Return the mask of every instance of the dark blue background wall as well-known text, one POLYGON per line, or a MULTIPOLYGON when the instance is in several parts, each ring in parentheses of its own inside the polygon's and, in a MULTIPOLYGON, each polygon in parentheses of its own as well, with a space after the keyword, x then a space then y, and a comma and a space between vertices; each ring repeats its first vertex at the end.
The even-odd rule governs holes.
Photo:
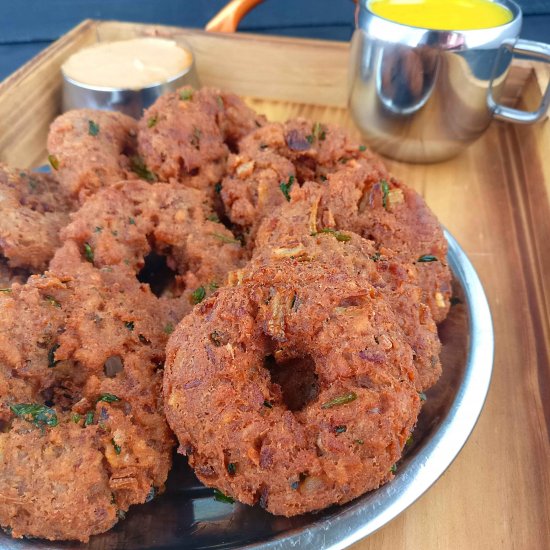
MULTIPOLYGON (((203 27, 225 4, 226 0, 0 0, 0 80, 5 77, 61 35, 86 18, 113 19, 140 22, 148 22, 190 27, 203 27)), ((266 0, 244 19, 240 31, 339 40, 349 40, 353 30, 353 17, 354 5, 351 0, 266 0)), ((522 6, 525 14, 522 37, 550 42, 550 0, 524 0, 519 2, 522 6)))

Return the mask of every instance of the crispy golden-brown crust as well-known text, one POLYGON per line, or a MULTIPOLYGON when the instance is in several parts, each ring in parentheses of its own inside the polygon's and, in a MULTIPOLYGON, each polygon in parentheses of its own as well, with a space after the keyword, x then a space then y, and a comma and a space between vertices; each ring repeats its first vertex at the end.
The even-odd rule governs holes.
POLYGON ((10 292, 0 294, 0 307, 3 313, 0 323, 0 418, 4 433, 0 437, 0 525, 11 528, 15 537, 26 535, 52 539, 77 539, 86 541, 90 535, 109 529, 117 519, 116 512, 127 510, 130 505, 145 502, 153 486, 162 490, 171 462, 172 437, 164 419, 160 389, 166 332, 155 313, 159 308, 157 299, 146 286, 112 271, 101 271, 82 261, 72 277, 57 277, 52 273, 31 277, 26 285, 14 285, 10 292), (22 403, 49 407, 47 420, 19 412, 22 403))
POLYGON ((402 261, 398 254, 386 247, 377 245, 372 241, 368 241, 353 233, 320 226, 316 218, 317 209, 322 197, 322 190, 308 185, 294 191, 292 202, 279 209, 279 216, 272 215, 269 219, 270 224, 262 226, 254 258, 254 263, 269 263, 273 258, 284 254, 315 259, 364 280, 366 286, 372 285, 382 293, 396 316, 397 321, 414 353, 413 360, 418 373, 416 384, 418 391, 424 391, 436 383, 441 373, 439 355, 441 347, 435 323, 428 307, 423 303, 418 270, 415 264, 402 261))
POLYGON ((346 130, 335 125, 310 121, 304 118, 290 119, 285 123, 269 123, 255 130, 242 139, 239 145, 239 152, 254 157, 258 151, 273 152, 290 160, 294 163, 299 183, 312 180, 324 181, 328 174, 341 169, 349 160, 355 160, 379 172, 381 176, 386 175, 387 171, 380 158, 371 152, 367 147, 353 139, 346 130))
MULTIPOLYGON (((450 272, 446 264, 447 245, 440 225, 419 194, 391 176, 379 158, 362 145, 352 140, 344 129, 328 124, 312 123, 305 119, 299 118, 282 123, 270 123, 248 134, 238 145, 243 159, 254 159, 256 155, 271 153, 288 159, 294 163, 299 184, 316 180, 324 190, 324 196, 319 205, 320 222, 326 227, 353 231, 396 251, 406 262, 417 262, 420 258, 437 257, 435 261, 422 261, 418 264, 420 284, 423 290, 423 301, 429 306, 435 321, 440 322, 446 317, 450 303, 450 272)), ((249 196, 258 186, 263 174, 251 173, 245 185, 231 186, 226 194, 222 193, 228 216, 234 223, 242 224, 242 210, 246 207, 245 215, 247 220, 253 219, 249 196)), ((272 181, 271 196, 276 197, 278 182, 272 181)), ((258 212, 259 221, 263 218, 264 212, 258 212)), ((265 208, 265 214, 269 215, 270 211, 265 208)), ((268 182, 263 178, 263 186, 268 182)))
POLYGON ((48 137, 47 148, 50 155, 50 163, 55 174, 66 193, 82 202, 100 189, 118 181, 133 176, 131 159, 135 154, 136 146, 137 122, 126 115, 116 112, 81 109, 69 111, 61 115, 52 123, 48 137))
POLYGON ((216 117, 219 107, 214 96, 187 87, 161 97, 145 112, 139 124, 138 144, 140 154, 148 168, 162 181, 174 180, 199 189, 207 189, 222 178, 228 151, 223 139, 223 135, 216 122, 216 117))
POLYGON ((241 138, 261 123, 261 119, 236 96, 211 88, 203 88, 195 91, 190 87, 185 87, 175 92, 164 95, 155 102, 145 113, 139 124, 139 151, 147 167, 162 181, 177 181, 189 187, 206 190, 212 197, 214 192, 214 184, 220 182, 225 172, 226 160, 229 152, 228 145, 233 146, 241 138))
POLYGON ((11 535, 16 538, 28 535, 54 540, 65 539, 87 540, 87 536, 109 530, 117 521, 117 508, 112 501, 108 474, 103 464, 104 455, 101 451, 101 439, 97 425, 84 429, 66 417, 63 422, 55 428, 42 431, 38 428, 29 430, 29 422, 17 419, 9 433, 0 433, 0 468, 2 475, 0 482, 0 519, 2 526, 11 528, 11 535))
POLYGON ((420 404, 414 384, 415 373, 411 350, 382 294, 364 281, 319 260, 284 255, 269 262, 253 263, 237 276, 238 286, 224 288, 184 319, 168 342, 164 389, 167 417, 180 442, 180 452, 186 454, 200 480, 248 504, 259 503, 270 512, 289 516, 345 502, 390 480, 392 469, 415 423, 420 404), (296 399, 289 406, 282 377, 275 383, 278 371, 290 367, 304 377, 307 373, 312 381, 304 403, 295 411, 296 399))
MULTIPOLYGON (((279 227, 278 218, 284 218, 277 209, 265 216, 257 234, 258 246, 267 240, 274 242, 286 238, 289 234, 298 235, 314 231, 311 227, 329 228, 352 231, 385 247, 392 249, 403 262, 417 265, 419 285, 423 290, 422 301, 428 306, 435 321, 440 323, 446 316, 450 307, 451 285, 451 274, 446 262, 447 244, 443 231, 437 219, 417 192, 390 176, 381 178, 380 171, 360 161, 350 160, 344 168, 329 174, 323 183, 308 182, 303 186, 310 189, 317 198, 310 217, 304 218, 300 213, 296 220, 288 220, 279 227)), ((289 195, 300 197, 300 189, 296 185, 289 195)))
POLYGON ((391 176, 380 179, 378 173, 359 163, 350 162, 350 166, 343 170, 329 175, 324 187, 325 193, 321 210, 323 218, 327 225, 356 232, 365 237, 394 250, 405 261, 416 264, 419 274, 419 282, 423 292, 423 301, 429 307, 435 322, 441 322, 446 316, 450 307, 451 285, 451 274, 446 262, 447 252, 447 243, 440 224, 419 193, 415 191, 391 176))
MULTIPOLYGON (((241 244, 227 228, 221 224, 214 213, 204 192, 175 184, 158 183, 152 186, 143 181, 135 180, 116 184, 99 192, 88 200, 72 217, 72 221, 61 233, 63 242, 73 242, 80 252, 76 262, 88 260, 97 268, 115 268, 133 279, 144 266, 148 255, 152 252, 165 257, 167 265, 175 272, 175 279, 165 293, 180 298, 182 315, 188 312, 197 300, 192 293, 202 287, 201 299, 226 282, 227 272, 241 266, 245 259, 245 251, 241 244)), ((72 274, 75 259, 65 247, 57 252, 51 264, 52 269, 58 273, 72 274)))
MULTIPOLYGON (((13 169, 0 163, 0 209, 2 214, 0 218, 0 253, 8 262, 10 268, 23 268, 35 272, 44 270, 59 244, 59 230, 69 221, 69 212, 74 208, 74 204, 63 191, 54 177, 47 174, 33 173, 29 171, 13 169)), ((6 272, 4 278, 8 278, 6 272)))
POLYGON ((240 155, 230 155, 228 162, 228 171, 222 183, 221 194, 225 212, 229 219, 245 233, 247 245, 254 247, 255 234, 259 224, 265 215, 270 213, 278 206, 282 205, 287 199, 281 188, 281 184, 292 187, 296 174, 293 164, 287 159, 274 153, 259 151, 250 156, 246 154, 240 155))

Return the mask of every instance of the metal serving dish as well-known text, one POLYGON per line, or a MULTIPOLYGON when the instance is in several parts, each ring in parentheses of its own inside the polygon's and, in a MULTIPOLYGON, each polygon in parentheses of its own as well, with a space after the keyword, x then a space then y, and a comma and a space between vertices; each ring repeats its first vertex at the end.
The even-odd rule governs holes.
POLYGON ((107 533, 93 537, 88 545, 69 542, 57 543, 35 540, 15 540, 0 534, 0 548, 5 550, 72 549, 115 550, 154 549, 259 548, 272 550, 295 547, 342 549, 379 529, 419 498, 445 471, 460 451, 474 427, 485 401, 492 370, 494 341, 491 318, 487 300, 477 274, 465 254, 454 239, 446 232, 449 245, 449 262, 454 275, 454 304, 448 317, 441 326, 443 375, 437 385, 427 392, 427 398, 414 433, 414 440, 399 463, 395 479, 381 488, 340 507, 332 507, 322 512, 291 518, 272 516, 260 508, 219 502, 213 498, 213 491, 199 484, 183 457, 177 457, 168 481, 166 492, 147 505, 132 507, 125 519, 107 533))
POLYGON ((62 91, 62 112, 77 109, 90 108, 88 109, 118 111, 136 119, 140 119, 144 109, 148 108, 162 95, 172 92, 185 85, 189 85, 195 88, 199 88, 199 81, 195 61, 195 55, 190 45, 181 36, 173 36, 179 46, 191 54, 192 58, 191 65, 179 73, 174 75, 165 81, 160 81, 138 89, 96 86, 73 80, 61 69, 63 86, 62 91))
POLYGON ((199 85, 194 63, 191 67, 164 82, 159 82, 140 89, 129 89, 95 86, 76 81, 72 79, 63 73, 62 113, 73 109, 89 109, 118 111, 137 119, 141 118, 144 109, 148 108, 162 95, 172 92, 185 85, 190 85, 197 89, 199 85))

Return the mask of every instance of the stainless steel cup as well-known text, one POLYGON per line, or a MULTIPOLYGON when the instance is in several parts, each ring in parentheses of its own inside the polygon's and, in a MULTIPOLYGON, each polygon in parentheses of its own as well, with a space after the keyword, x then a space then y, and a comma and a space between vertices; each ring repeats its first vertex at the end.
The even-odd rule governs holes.
POLYGON ((150 106, 163 94, 174 91, 181 86, 188 85, 199 88, 199 81, 195 65, 195 57, 189 45, 178 38, 177 42, 193 54, 193 62, 188 68, 165 81, 152 84, 146 87, 138 89, 120 88, 95 86, 76 81, 61 72, 63 77, 62 108, 63 112, 73 109, 86 108, 118 111, 137 119, 141 118, 144 109, 150 106))
POLYGON ((550 84, 546 90, 540 106, 535 112, 526 112, 500 105, 503 86, 514 53, 527 54, 550 63, 550 45, 519 39, 522 17, 520 7, 511 0, 498 0, 513 13, 513 19, 507 24, 488 29, 460 31, 441 31, 408 26, 390 21, 371 12, 368 0, 361 0, 356 7, 356 27, 351 46, 349 93, 349 106, 356 124, 372 146, 384 155, 400 160, 412 162, 437 162, 454 156, 479 137, 486 129, 493 118, 510 122, 531 123, 542 119, 550 102, 550 84))

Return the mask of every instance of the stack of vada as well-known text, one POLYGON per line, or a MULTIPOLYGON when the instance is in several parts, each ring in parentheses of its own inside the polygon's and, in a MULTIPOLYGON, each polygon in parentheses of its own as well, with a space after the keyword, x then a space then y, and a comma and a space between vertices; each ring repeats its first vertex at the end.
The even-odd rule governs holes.
POLYGON ((202 482, 247 505, 258 504, 273 514, 292 516, 347 502, 390 481, 421 410, 423 393, 437 382, 442 370, 437 325, 447 316, 451 291, 446 242, 441 227, 420 195, 390 175, 378 157, 337 126, 301 119, 272 124, 232 94, 209 88, 194 90, 187 87, 162 97, 136 121, 117 113, 82 110, 66 112, 53 122, 47 142, 51 171, 44 175, 0 165, 0 423, 0 526, 13 536, 84 541, 111 528, 132 505, 144 504, 163 491, 176 446, 202 482))

